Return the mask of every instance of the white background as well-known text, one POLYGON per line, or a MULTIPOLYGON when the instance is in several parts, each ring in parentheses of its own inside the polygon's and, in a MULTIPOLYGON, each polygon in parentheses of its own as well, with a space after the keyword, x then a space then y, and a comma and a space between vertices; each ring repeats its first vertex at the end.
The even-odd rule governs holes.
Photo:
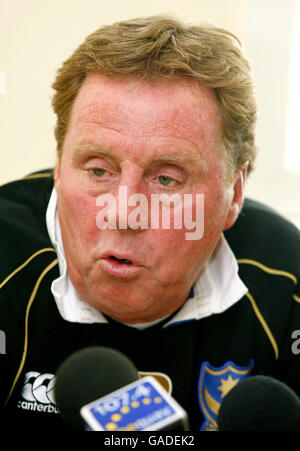
MULTIPOLYGON (((209 22, 228 29, 238 36, 252 65, 259 104, 259 117, 257 129, 257 141, 259 148, 256 170, 249 179, 246 194, 271 206, 289 218, 300 227, 300 174, 288 171, 285 166, 287 147, 287 123, 291 90, 291 64, 298 55, 292 54, 293 42, 296 25, 296 7, 299 0, 91 0, 0 0, 0 185, 33 171, 54 166, 56 161, 56 145, 53 132, 55 120, 51 107, 52 84, 57 69, 86 36, 102 25, 129 18, 166 13, 190 22, 209 22)), ((296 152, 300 152, 299 142, 295 139, 294 144, 296 152)))

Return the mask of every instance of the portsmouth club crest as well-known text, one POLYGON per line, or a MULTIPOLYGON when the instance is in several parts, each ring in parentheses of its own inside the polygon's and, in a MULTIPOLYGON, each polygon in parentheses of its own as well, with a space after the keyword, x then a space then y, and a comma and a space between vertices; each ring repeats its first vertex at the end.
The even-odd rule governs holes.
POLYGON ((250 376, 254 366, 254 361, 250 360, 249 364, 243 367, 237 365, 231 361, 227 362, 221 367, 214 367, 209 362, 205 362, 201 365, 198 387, 198 394, 200 407, 205 420, 201 428, 202 431, 218 431, 218 426, 217 421, 218 417, 218 413, 223 399, 230 390, 242 380, 250 376))

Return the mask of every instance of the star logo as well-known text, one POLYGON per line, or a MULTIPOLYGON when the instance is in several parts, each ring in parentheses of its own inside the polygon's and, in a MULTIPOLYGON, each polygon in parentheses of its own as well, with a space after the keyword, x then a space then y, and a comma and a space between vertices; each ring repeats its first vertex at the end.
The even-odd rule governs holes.
POLYGON ((221 391, 221 398, 224 398, 231 389, 235 386, 236 386, 240 379, 239 378, 235 379, 234 380, 230 374, 227 378, 228 379, 220 379, 221 383, 221 385, 216 388, 221 391))

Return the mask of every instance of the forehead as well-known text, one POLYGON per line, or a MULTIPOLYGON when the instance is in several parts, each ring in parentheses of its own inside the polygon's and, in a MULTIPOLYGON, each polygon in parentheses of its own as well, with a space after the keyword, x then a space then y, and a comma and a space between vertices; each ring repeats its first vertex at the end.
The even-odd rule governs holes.
POLYGON ((193 141, 199 141, 199 136, 203 140, 214 138, 218 140, 220 136, 220 115, 214 91, 199 84, 199 82, 193 79, 168 80, 164 81, 160 80, 155 82, 144 80, 108 78, 104 76, 94 74, 88 76, 85 80, 74 103, 70 125, 77 131, 83 130, 91 124, 116 130, 129 136, 175 136, 193 141))

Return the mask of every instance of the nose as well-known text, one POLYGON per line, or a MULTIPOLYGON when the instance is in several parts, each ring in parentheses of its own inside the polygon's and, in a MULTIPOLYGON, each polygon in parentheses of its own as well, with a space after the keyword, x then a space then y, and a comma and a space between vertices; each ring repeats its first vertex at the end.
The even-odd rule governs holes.
POLYGON ((143 168, 130 161, 123 164, 122 171, 117 196, 117 200, 116 219, 119 229, 142 230, 148 227, 148 209, 147 190, 143 180, 143 168))
POLYGON ((131 183, 127 185, 119 185, 116 197, 116 224, 119 229, 142 230, 148 228, 148 199, 145 193, 140 188, 140 184, 133 184, 131 183))
POLYGON ((119 181, 119 184, 111 195, 111 201, 106 211, 105 220, 107 227, 122 230, 131 230, 140 231, 148 228, 148 209, 149 211, 147 190, 143 182, 142 171, 132 168, 128 168, 128 170, 123 171, 119 181))

